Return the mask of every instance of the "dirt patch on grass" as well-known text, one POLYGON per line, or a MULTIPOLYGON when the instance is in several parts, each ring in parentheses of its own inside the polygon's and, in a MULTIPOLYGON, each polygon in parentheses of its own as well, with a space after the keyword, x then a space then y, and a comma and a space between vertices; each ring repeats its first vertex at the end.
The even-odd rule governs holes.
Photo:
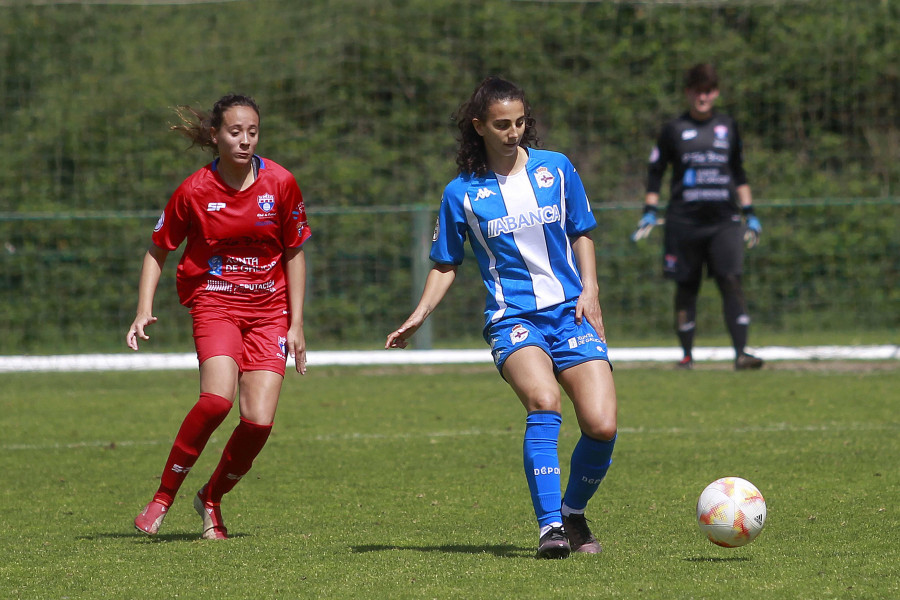
MULTIPOLYGON (((779 360, 766 362, 762 371, 778 370, 783 371, 828 372, 864 373, 900 370, 900 360, 879 360, 875 361, 855 360, 779 360)), ((674 363, 654 362, 628 362, 620 361, 614 363, 615 369, 657 369, 677 371, 674 363)), ((694 371, 733 371, 733 363, 728 361, 695 362, 694 371)))

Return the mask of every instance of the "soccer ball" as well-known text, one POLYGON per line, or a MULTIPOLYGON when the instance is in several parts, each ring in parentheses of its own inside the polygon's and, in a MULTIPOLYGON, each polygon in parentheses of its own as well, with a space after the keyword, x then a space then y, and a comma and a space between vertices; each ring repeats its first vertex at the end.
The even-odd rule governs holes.
POLYGON ((759 490, 747 480, 737 477, 724 477, 710 483, 702 492, 697 503, 697 519, 699 527, 711 542, 717 545, 730 548, 743 546, 754 540, 762 530, 765 523, 767 512, 765 500, 759 490))

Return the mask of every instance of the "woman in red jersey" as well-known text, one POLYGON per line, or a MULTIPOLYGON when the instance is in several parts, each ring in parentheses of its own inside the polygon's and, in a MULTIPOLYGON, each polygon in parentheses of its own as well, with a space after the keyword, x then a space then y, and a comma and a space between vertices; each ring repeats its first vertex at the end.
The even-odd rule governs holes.
POLYGON ((303 329, 303 306, 306 268, 303 245, 310 235, 301 193, 293 175, 278 164, 254 154, 260 134, 259 108, 251 97, 229 94, 217 101, 209 115, 185 106, 177 112, 183 123, 171 128, 187 136, 197 146, 211 149, 216 159, 187 178, 174 192, 156 226, 142 267, 136 316, 126 335, 127 346, 138 351, 138 339, 150 339, 144 330, 158 319, 151 314, 154 296, 167 255, 187 240, 177 271, 177 289, 181 302, 190 309, 200 374, 200 397, 183 421, 166 462, 156 494, 134 521, 136 529, 149 535, 156 534, 181 485, 209 439, 229 413, 235 398, 239 396, 240 420, 225 447, 216 470, 194 498, 194 507, 203 520, 202 539, 228 539, 220 510, 221 498, 248 472, 271 432, 288 356, 293 356, 298 373, 306 373, 306 347, 303 329))

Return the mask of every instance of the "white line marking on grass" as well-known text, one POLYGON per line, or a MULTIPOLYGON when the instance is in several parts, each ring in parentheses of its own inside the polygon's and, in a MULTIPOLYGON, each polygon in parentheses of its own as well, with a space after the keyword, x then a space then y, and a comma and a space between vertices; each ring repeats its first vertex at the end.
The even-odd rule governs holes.
MULTIPOLYGON (((67 372, 157 370, 194 370, 198 368, 196 353, 120 353, 47 356, 0 356, 0 372, 67 372)), ((309 367, 334 366, 409 365, 445 364, 492 364, 491 352, 485 348, 456 350, 354 351, 312 351, 307 354, 309 367)), ((752 353, 767 361, 794 360, 900 360, 900 345, 782 347, 778 346, 752 348, 752 353)), ((634 362, 676 362, 682 357, 680 348, 609 348, 611 361, 634 362)), ((693 355, 695 362, 718 361, 731 361, 734 357, 733 349, 726 347, 700 347, 695 349, 693 355)), ((288 367, 293 368, 293 359, 288 359, 288 367)))
POLYGON ((135 441, 131 440, 121 441, 109 441, 111 440, 99 441, 95 440, 91 441, 75 442, 66 444, 57 443, 37 444, 6 444, 0 445, 0 449, 4 451, 21 451, 34 450, 39 451, 69 449, 94 448, 111 448, 137 446, 151 446, 165 444, 172 444, 171 440, 166 441, 158 440, 135 441))
MULTIPOLYGON (((833 423, 818 425, 797 425, 782 423, 768 425, 724 428, 665 428, 625 427, 618 430, 620 435, 688 435, 778 433, 829 433, 883 431, 900 431, 900 423, 860 423, 833 423)), ((514 436, 519 437, 524 433, 520 430, 471 430, 427 432, 415 432, 384 434, 355 432, 318 435, 303 438, 279 436, 271 439, 272 444, 295 443, 305 441, 328 442, 336 442, 362 440, 386 441, 485 436, 514 436)), ((102 448, 110 448, 164 445, 172 444, 171 440, 148 440, 102 441, 97 440, 64 444, 58 443, 36 444, 0 444, 0 451, 39 451, 102 448)), ((217 438, 211 438, 210 443, 217 443, 217 438)))

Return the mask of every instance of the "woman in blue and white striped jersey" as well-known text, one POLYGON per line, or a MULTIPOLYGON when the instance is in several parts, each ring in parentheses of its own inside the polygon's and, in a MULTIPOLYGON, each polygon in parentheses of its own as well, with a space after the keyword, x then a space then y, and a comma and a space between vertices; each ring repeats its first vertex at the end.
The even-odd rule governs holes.
POLYGON ((485 79, 456 113, 460 134, 457 161, 459 175, 445 187, 430 257, 434 263, 418 306, 400 328, 388 335, 385 348, 402 348, 445 296, 463 259, 466 239, 475 254, 487 293, 483 334, 491 349, 497 369, 514 390, 527 412, 523 448, 525 472, 539 528, 538 558, 565 558, 570 552, 599 553, 602 548, 585 521, 585 508, 608 471, 617 434, 617 401, 599 301, 594 244, 589 232, 597 225, 579 174, 565 155, 532 147, 538 142, 530 108, 520 87, 497 76, 485 79), (567 487, 562 495, 558 440, 562 420, 560 385, 572 401, 582 435, 572 454, 567 487))

